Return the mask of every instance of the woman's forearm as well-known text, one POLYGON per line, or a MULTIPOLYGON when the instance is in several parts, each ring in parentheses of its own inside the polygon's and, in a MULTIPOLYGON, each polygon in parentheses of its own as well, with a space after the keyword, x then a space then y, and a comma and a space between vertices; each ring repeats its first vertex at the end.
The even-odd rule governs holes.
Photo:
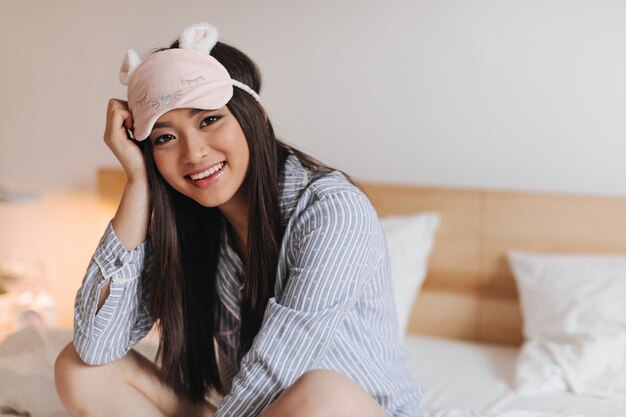
POLYGON ((149 219, 151 207, 150 204, 150 193, 147 179, 131 179, 126 184, 120 204, 112 221, 112 225, 119 239, 127 250, 133 250, 146 240, 149 219))

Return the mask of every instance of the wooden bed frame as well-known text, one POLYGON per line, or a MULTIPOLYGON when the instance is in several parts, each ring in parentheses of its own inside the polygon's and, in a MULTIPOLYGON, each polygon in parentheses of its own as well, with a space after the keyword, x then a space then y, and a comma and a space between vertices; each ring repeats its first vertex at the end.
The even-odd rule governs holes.
MULTIPOLYGON (((506 252, 511 249, 541 252, 596 253, 626 253, 626 197, 610 197, 482 190, 362 183, 361 185, 381 216, 429 211, 438 212, 442 218, 430 260, 427 278, 414 306, 408 331, 460 339, 517 345, 522 341, 522 323, 516 287, 506 260, 506 252)), ((100 196, 110 201, 119 201, 126 180, 123 172, 115 169, 100 169, 98 175, 100 196)))

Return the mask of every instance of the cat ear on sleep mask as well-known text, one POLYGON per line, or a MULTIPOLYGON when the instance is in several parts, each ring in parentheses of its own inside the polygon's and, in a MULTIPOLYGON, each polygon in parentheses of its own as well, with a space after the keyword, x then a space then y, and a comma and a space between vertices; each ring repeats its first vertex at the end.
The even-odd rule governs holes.
POLYGON ((126 52, 120 70, 119 76, 120 82, 124 85, 128 85, 128 80, 133 71, 141 64, 141 60, 137 53, 134 50, 130 49, 126 52))

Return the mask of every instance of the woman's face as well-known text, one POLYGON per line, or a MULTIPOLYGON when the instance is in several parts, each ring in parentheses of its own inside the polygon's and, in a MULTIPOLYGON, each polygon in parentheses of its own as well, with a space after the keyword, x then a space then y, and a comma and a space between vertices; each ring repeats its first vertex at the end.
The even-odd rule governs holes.
POLYGON ((238 122, 226 106, 225 106, 216 110, 201 110, 185 108, 171 110, 160 117, 155 124, 149 138, 152 142, 154 159, 157 167, 164 179, 177 191, 206 207, 222 207, 234 198, 242 188, 249 164, 249 150, 245 136, 238 122))

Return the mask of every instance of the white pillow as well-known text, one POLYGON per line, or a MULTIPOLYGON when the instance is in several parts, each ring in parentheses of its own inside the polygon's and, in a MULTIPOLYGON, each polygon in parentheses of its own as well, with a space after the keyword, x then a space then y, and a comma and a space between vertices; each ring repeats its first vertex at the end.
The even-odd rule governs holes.
POLYGON ((518 358, 516 384, 518 391, 525 394, 565 391, 626 400, 626 256, 594 255, 545 255, 510 251, 508 257, 519 290, 524 324, 525 341, 518 358))
POLYGON ((388 216, 381 220, 386 241, 391 265, 391 272, 399 326, 400 338, 403 339, 406 332, 413 303, 426 276, 428 260, 434 241, 435 233, 439 224, 439 215, 435 213, 422 212, 417 214, 402 216, 388 216))

